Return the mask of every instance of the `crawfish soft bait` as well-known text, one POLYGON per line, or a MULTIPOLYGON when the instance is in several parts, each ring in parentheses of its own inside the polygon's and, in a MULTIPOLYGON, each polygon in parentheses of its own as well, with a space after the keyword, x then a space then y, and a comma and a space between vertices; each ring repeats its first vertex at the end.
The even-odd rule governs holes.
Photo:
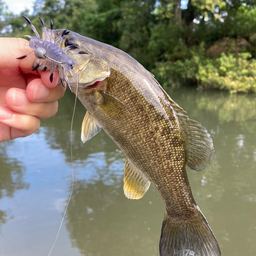
POLYGON ((69 34, 70 31, 64 30, 61 35, 54 41, 53 34, 53 23, 51 20, 51 30, 50 35, 47 31, 43 20, 39 17, 40 22, 42 26, 43 32, 42 40, 39 34, 34 26, 31 22, 28 17, 22 16, 30 26, 35 33, 36 37, 25 35, 26 37, 30 38, 29 47, 33 49, 33 51, 27 54, 17 58, 18 59, 22 59, 26 58, 30 54, 34 53, 36 58, 36 64, 32 70, 33 71, 37 70, 41 65, 42 71, 51 70, 50 80, 52 83, 53 79, 53 75, 56 70, 59 71, 59 75, 62 85, 65 87, 64 81, 71 90, 71 86, 70 86, 67 74, 69 72, 72 76, 72 70, 75 66, 76 62, 70 57, 76 54, 87 54, 86 52, 82 51, 76 53, 69 56, 66 54, 67 50, 73 49, 78 47, 73 45, 71 46, 67 46, 63 51, 60 47, 62 40, 64 36, 69 34))

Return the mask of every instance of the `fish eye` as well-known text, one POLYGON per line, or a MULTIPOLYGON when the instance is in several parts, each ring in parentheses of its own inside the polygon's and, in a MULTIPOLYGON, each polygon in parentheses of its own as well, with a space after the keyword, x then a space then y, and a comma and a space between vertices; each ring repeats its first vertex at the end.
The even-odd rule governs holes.
POLYGON ((65 47, 68 47, 69 45, 70 49, 75 49, 79 48, 79 46, 77 42, 76 43, 75 39, 71 38, 67 38, 65 41, 65 47))

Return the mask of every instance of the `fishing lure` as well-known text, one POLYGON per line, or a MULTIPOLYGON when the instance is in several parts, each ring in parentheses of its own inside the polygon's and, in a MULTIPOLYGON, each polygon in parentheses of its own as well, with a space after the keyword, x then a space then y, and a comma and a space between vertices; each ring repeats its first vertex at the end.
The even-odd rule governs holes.
POLYGON ((35 33, 36 37, 28 36, 30 35, 24 35, 29 38, 30 38, 29 47, 33 49, 33 51, 27 54, 17 58, 18 59, 23 59, 30 55, 30 54, 34 53, 36 60, 36 64, 32 70, 33 71, 37 70, 42 65, 42 71, 51 70, 50 81, 53 82, 53 75, 56 70, 58 70, 60 79, 64 88, 65 86, 64 81, 72 92, 71 87, 68 78, 68 71, 73 77, 72 70, 74 69, 76 62, 70 57, 77 54, 89 54, 84 51, 79 51, 79 52, 68 55, 65 53, 69 50, 79 48, 75 45, 68 45, 63 51, 60 47, 62 41, 64 36, 69 34, 70 30, 64 30, 60 36, 54 41, 53 34, 53 23, 51 20, 50 25, 51 31, 49 34, 47 31, 43 20, 39 17, 40 22, 42 26, 43 34, 41 39, 39 34, 29 18, 22 16, 25 20, 30 26, 35 33))

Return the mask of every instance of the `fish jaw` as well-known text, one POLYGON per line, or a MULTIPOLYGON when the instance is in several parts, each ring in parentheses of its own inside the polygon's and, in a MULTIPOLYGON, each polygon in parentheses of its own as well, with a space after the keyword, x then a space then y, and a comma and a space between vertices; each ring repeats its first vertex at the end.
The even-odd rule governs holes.
MULTIPOLYGON (((75 59, 75 55, 74 58, 77 63, 76 71, 78 76, 78 87, 85 88, 89 86, 93 85, 98 82, 100 82, 104 80, 108 77, 110 76, 110 67, 108 63, 103 59, 97 56, 90 54, 89 59, 87 62, 82 62, 84 61, 80 58, 81 59, 75 59)), ((71 86, 75 87, 77 85, 72 77, 71 76, 70 83, 71 81, 71 86)))
MULTIPOLYGON (((76 62, 74 69, 68 75, 69 82, 72 88, 77 88, 75 87, 85 88, 93 85, 98 82, 104 81, 109 76, 111 71, 109 63, 104 59, 92 53, 78 40, 76 36, 72 35, 75 33, 71 32, 64 36, 63 39, 59 45, 61 49, 65 49, 67 46, 67 42, 74 43, 75 47, 67 51, 68 54, 71 54, 71 58, 76 62), (85 54, 78 54, 81 52, 85 52, 85 54)), ((54 35, 55 41, 62 34, 62 30, 54 30, 54 35)))
POLYGON ((77 63, 76 67, 73 73, 73 75, 69 76, 69 80, 71 87, 75 88, 77 87, 87 89, 85 88, 89 87, 93 85, 97 85, 100 82, 104 81, 107 77, 109 77, 111 72, 110 67, 107 62, 103 59, 97 56, 93 55, 90 54, 89 59, 84 61, 79 55, 80 58, 75 58, 75 56, 74 55, 74 59, 77 63))

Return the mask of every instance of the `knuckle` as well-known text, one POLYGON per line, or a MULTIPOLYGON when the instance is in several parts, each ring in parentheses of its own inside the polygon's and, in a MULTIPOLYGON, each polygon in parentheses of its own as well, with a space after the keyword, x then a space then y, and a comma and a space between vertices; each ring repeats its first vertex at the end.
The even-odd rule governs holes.
POLYGON ((28 136, 32 134, 37 131, 40 127, 40 120, 39 118, 35 118, 33 122, 33 123, 32 125, 30 120, 30 124, 27 130, 24 131, 25 136, 28 136))
POLYGON ((38 130, 40 127, 40 119, 37 119, 37 120, 34 127, 34 131, 32 132, 31 133, 31 134, 38 130))
POLYGON ((56 101, 53 108, 52 113, 51 117, 52 116, 55 116, 57 114, 58 108, 58 102, 56 101))
POLYGON ((56 101, 51 103, 48 106, 47 111, 46 111, 42 114, 41 119, 47 119, 53 116, 55 116, 58 110, 58 102, 56 101))

